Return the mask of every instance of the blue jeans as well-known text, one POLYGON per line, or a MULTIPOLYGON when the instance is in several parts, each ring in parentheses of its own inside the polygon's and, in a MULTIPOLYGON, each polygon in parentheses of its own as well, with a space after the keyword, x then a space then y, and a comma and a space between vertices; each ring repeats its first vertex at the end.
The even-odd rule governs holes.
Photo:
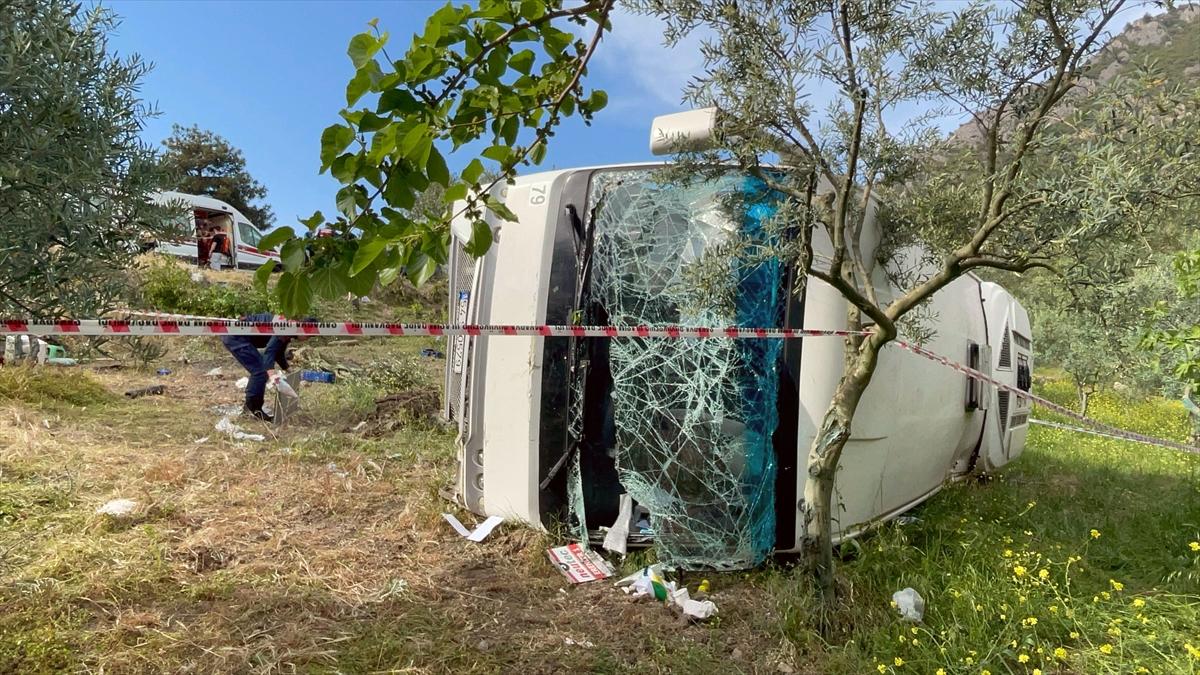
POLYGON ((268 373, 261 354, 245 336, 221 336, 221 341, 226 348, 249 373, 249 379, 245 392, 245 406, 251 410, 261 410, 264 402, 265 390, 268 379, 268 373))

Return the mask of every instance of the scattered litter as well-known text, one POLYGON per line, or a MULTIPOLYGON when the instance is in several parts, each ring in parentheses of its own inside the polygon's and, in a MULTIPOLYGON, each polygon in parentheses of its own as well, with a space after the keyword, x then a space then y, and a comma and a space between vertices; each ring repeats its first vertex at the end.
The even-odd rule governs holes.
POLYGON ((644 567, 640 570, 618 581, 614 585, 633 597, 648 596, 664 602, 668 596, 668 586, 663 577, 663 568, 661 564, 657 563, 652 565, 644 567))
POLYGON ((328 371, 308 370, 302 370, 300 374, 302 381, 332 384, 336 381, 336 374, 328 371))
POLYGON ((228 416, 230 417, 239 415, 242 411, 242 404, 227 404, 221 405, 213 406, 212 410, 219 415, 224 416, 228 416))
POLYGON ((154 385, 137 389, 127 391, 123 394, 128 398, 132 399, 150 395, 161 395, 165 393, 165 385, 154 385))
POLYGON ((595 644, 590 641, 586 640, 581 640, 577 641, 569 637, 564 637, 564 644, 570 646, 578 646, 588 648, 594 648, 595 644))
POLYGON ((573 543, 565 546, 554 547, 547 550, 547 554, 550 560, 571 583, 585 583, 611 577, 615 573, 612 567, 596 552, 585 548, 580 543, 573 543))
POLYGON ((619 497, 619 511, 616 521, 608 531, 603 543, 603 547, 608 550, 622 555, 626 554, 633 505, 631 496, 627 492, 619 497))
POLYGON ((105 515, 117 518, 122 518, 129 517, 137 509, 138 503, 132 499, 112 499, 98 508, 95 513, 99 515, 105 515))
POLYGON ((352 431, 358 431, 365 427, 368 424, 365 420, 360 422, 354 427, 353 427, 352 431))
POLYGON ((205 443, 209 440, 209 436, 204 436, 194 441, 195 444, 200 445, 205 443))
POLYGON ((349 473, 346 471, 341 469, 337 464, 333 462, 329 462, 326 466, 327 470, 339 478, 345 478, 349 476, 349 473))
POLYGON ((697 591, 699 593, 707 593, 711 592, 711 585, 708 579, 703 579, 698 586, 697 591))
POLYGON ((908 587, 894 593, 892 597, 892 602, 899 612, 902 618, 907 621, 918 622, 922 621, 925 607, 925 601, 917 591, 910 587, 908 587))
MULTIPOLYGON (((650 598, 662 602, 688 620, 702 621, 710 618, 718 612, 716 604, 710 600, 692 598, 687 588, 678 586, 676 582, 664 580, 662 567, 659 563, 646 567, 618 581, 615 585, 634 598, 650 598)), ((703 580, 697 593, 707 593, 710 586, 707 580, 703 580)))
POLYGON ((443 517, 455 530, 459 535, 473 542, 482 542, 494 529, 498 525, 503 522, 503 518, 498 516, 490 516, 473 530, 469 532, 466 528, 455 516, 449 513, 442 513, 443 517))
POLYGON ((279 377, 274 380, 276 390, 282 395, 294 399, 298 399, 299 395, 285 377, 279 377))
POLYGON ((264 441, 266 436, 259 434, 252 434, 244 432, 240 427, 231 422, 230 417, 225 416, 215 425, 215 429, 220 432, 228 435, 235 440, 264 441))
POLYGON ((902 526, 907 525, 913 524, 917 524, 921 522, 920 518, 913 516, 900 516, 895 519, 895 523, 902 526))
POLYGON ((249 377, 242 377, 235 382, 235 386, 240 390, 244 390, 248 385, 249 377))
POLYGON ((218 366, 208 371, 205 375, 207 377, 214 377, 218 378, 223 376, 223 368, 218 366))
POLYGON ((445 357, 444 353, 438 350, 431 348, 425 348, 421 350, 420 354, 422 357, 431 358, 444 359, 445 357))
POLYGON ((157 375, 162 376, 170 375, 172 371, 170 369, 162 368, 157 370, 157 375))
POLYGON ((710 600, 698 600, 690 598, 689 590, 685 587, 673 591, 669 597, 668 604, 678 611, 689 620, 703 621, 709 619, 718 612, 717 606, 710 600))

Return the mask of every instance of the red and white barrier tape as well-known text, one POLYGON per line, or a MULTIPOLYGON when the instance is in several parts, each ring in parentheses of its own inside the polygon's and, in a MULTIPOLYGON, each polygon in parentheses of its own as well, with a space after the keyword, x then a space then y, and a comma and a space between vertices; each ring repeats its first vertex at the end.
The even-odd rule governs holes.
POLYGON ((1124 430, 1086 417, 1070 409, 997 380, 979 371, 952 361, 945 357, 915 345, 896 339, 895 344, 914 353, 965 374, 974 379, 988 383, 1000 390, 1009 392, 1021 399, 1028 399, 1049 410, 1087 425, 1111 437, 1175 449, 1186 452, 1200 454, 1200 448, 1173 441, 1161 439, 1124 430))
MULTIPOLYGON (((206 318, 156 318, 143 320, 123 319, 40 321, 25 319, 0 320, 0 334, 113 336, 191 335, 195 336, 250 335, 313 336, 460 336, 623 337, 681 339, 731 338, 736 339, 793 339, 807 337, 843 337, 868 333, 859 331, 810 329, 727 327, 723 328, 681 327, 540 325, 466 325, 276 321, 268 323, 206 318)), ((1072 410, 997 380, 990 376, 911 343, 895 340, 897 346, 1005 391, 1114 437, 1200 454, 1200 448, 1131 432, 1088 418, 1072 410)), ((153 313, 127 312, 133 314, 160 316, 153 313)))
POLYGON ((487 335, 561 337, 627 337, 685 339, 727 338, 748 339, 788 339, 823 336, 845 336, 866 333, 838 330, 790 329, 732 327, 718 328, 696 327, 594 326, 558 325, 466 325, 276 321, 268 323, 223 319, 121 319, 36 321, 24 319, 0 320, 0 334, 109 336, 196 335, 365 336, 482 336, 487 335))

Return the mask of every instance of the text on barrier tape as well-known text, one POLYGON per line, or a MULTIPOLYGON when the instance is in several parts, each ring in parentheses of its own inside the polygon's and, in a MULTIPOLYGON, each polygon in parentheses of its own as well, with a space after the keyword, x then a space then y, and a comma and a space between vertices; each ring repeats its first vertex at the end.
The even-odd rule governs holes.
MULTIPOLYGON (((287 321, 257 322, 223 319, 196 319, 154 318, 44 321, 25 319, 0 320, 0 334, 119 336, 187 335, 194 336, 278 335, 283 336, 512 336, 689 339, 794 339, 806 337, 840 337, 869 334, 861 331, 811 329, 732 327, 676 327, 541 325, 465 325, 287 321)), ((1127 431, 1092 419, 1026 391, 999 381, 986 374, 911 343, 897 340, 892 343, 913 353, 1034 403, 1114 437, 1200 454, 1200 448, 1127 431)), ((156 316, 151 313, 129 313, 156 316)))

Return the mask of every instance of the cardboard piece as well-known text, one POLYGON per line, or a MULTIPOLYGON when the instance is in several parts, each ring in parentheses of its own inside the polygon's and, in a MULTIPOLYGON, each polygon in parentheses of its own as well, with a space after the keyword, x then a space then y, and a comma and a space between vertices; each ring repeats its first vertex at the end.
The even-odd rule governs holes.
POLYGON ((612 577, 615 573, 614 569, 596 552, 586 549, 579 543, 574 543, 567 545, 548 549, 547 554, 550 560, 571 583, 585 583, 612 577))

